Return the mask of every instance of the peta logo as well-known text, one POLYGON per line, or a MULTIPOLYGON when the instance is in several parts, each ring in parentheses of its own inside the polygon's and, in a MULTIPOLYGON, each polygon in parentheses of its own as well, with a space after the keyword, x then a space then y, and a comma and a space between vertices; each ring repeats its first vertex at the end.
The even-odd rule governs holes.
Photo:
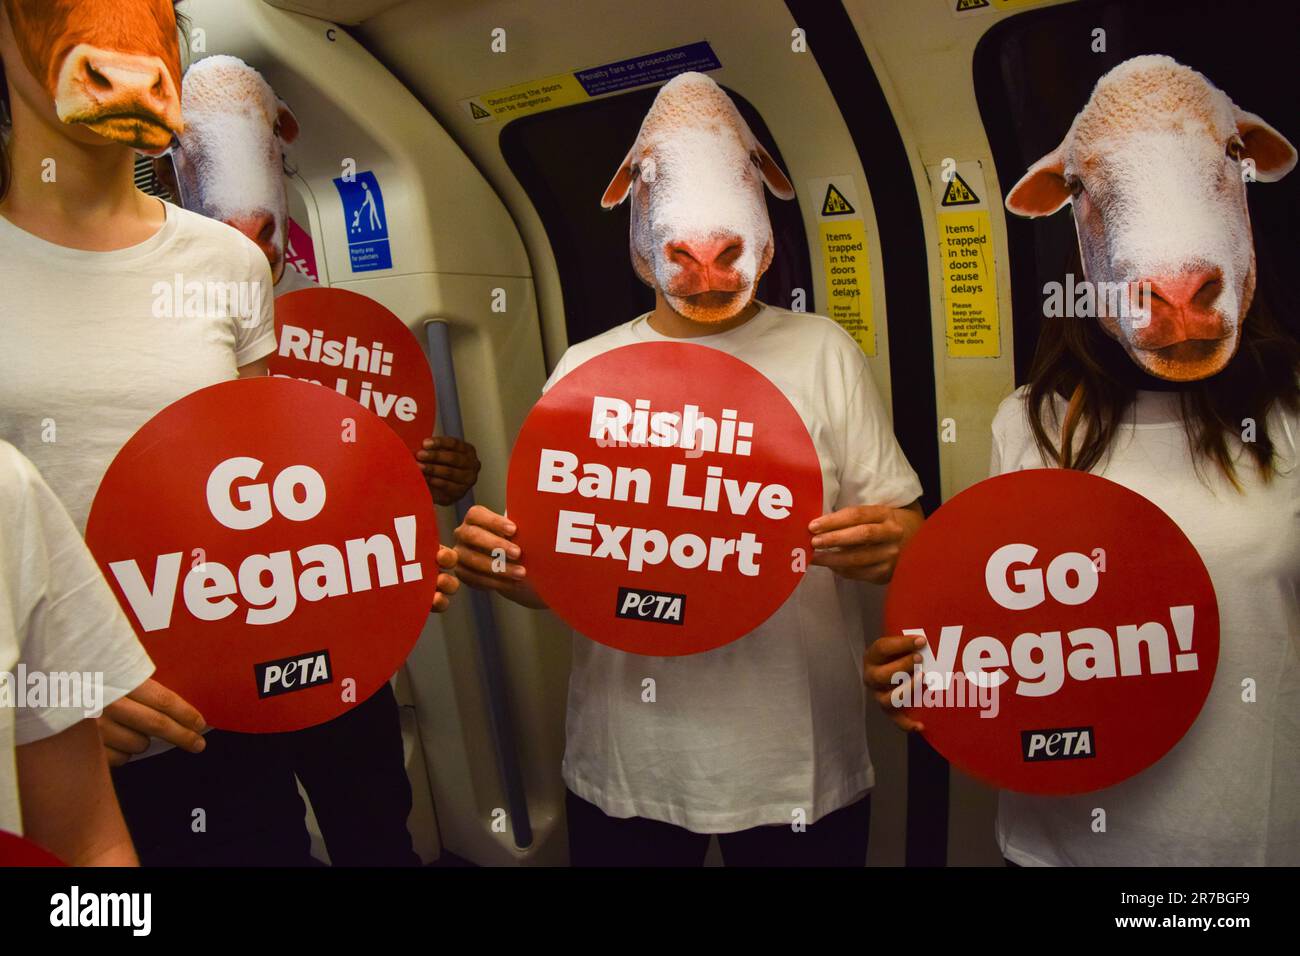
POLYGON ((147 892, 140 893, 81 892, 78 885, 73 885, 68 892, 55 893, 51 897, 50 925, 54 927, 129 927, 135 936, 148 936, 151 931, 151 894, 147 892))
POLYGON ((1079 727, 1021 731, 1022 752, 1025 762, 1033 762, 1091 758, 1095 756, 1094 731, 1092 727, 1079 727))
POLYGON ((255 672, 259 698, 265 698, 330 683, 333 679, 328 650, 303 653, 295 657, 255 664, 255 672))
POLYGON ((624 619, 641 620, 678 625, 684 624, 684 608, 686 595, 627 588, 619 588, 617 598, 616 616, 624 619))

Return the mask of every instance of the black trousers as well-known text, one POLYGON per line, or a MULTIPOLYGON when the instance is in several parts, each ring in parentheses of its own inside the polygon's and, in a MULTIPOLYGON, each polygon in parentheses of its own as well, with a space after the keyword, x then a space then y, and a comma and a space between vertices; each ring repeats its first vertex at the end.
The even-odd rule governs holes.
MULTIPOLYGON (((612 817, 570 791, 565 791, 571 866, 580 867, 653 866, 701 867, 708 849, 710 835, 696 833, 672 824, 637 817, 624 819, 612 817)), ((799 832, 788 825, 761 826, 717 836, 725 865, 752 867, 863 867, 866 863, 870 817, 870 794, 854 803, 828 814, 799 832)))
POLYGON ((144 866, 314 866, 302 802, 294 778, 296 772, 310 798, 332 862, 336 865, 419 865, 406 824, 413 799, 404 766, 399 713, 390 684, 333 721, 306 730, 277 734, 246 734, 214 730, 205 735, 206 749, 198 755, 176 749, 114 769, 113 777, 126 822, 144 866))

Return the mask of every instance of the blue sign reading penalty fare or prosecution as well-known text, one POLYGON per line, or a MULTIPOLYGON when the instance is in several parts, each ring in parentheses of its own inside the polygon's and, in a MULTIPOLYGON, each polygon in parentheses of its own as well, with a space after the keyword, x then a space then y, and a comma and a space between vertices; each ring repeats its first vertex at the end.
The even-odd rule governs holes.
POLYGON ((665 81, 683 72, 706 72, 721 68, 720 62, 705 40, 580 71, 576 71, 574 75, 589 96, 596 96, 616 91, 665 81))

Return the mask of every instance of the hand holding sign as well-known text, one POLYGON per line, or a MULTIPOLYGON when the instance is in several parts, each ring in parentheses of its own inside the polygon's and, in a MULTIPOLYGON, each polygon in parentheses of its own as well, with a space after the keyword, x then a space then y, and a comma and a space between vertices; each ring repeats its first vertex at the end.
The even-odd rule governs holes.
POLYGON ((161 411, 125 444, 101 482, 88 522, 86 540, 157 667, 157 682, 191 703, 213 727, 248 732, 292 730, 324 722, 364 700, 389 679, 409 653, 434 602, 439 581, 436 526, 427 490, 403 443, 380 420, 333 391, 283 379, 262 378, 222 383, 193 393, 161 411))
MULTIPOLYGON (((794 407, 770 381, 738 359, 703 345, 653 342, 621 347, 590 359, 558 382, 531 411, 511 456, 508 490, 513 537, 499 521, 464 528, 462 556, 481 562, 483 546, 497 547, 514 562, 527 555, 527 578, 545 603, 585 636, 628 652, 667 656, 695 653, 721 646, 752 631, 782 605, 805 574, 811 551, 810 523, 823 510, 820 464, 809 434, 794 407)), ((517 574, 506 563, 490 572, 517 574)))
POLYGON ((885 607, 887 633, 867 655, 866 676, 882 703, 907 710, 905 727, 923 724, 927 739, 956 766, 999 787, 1031 793, 1081 793, 1109 786, 1145 769, 1169 751, 1190 728, 1209 692, 1218 659, 1218 610, 1209 575, 1191 543, 1174 522, 1147 499, 1106 479, 1075 471, 1039 468, 985 480, 953 498, 925 523, 901 559, 885 607))

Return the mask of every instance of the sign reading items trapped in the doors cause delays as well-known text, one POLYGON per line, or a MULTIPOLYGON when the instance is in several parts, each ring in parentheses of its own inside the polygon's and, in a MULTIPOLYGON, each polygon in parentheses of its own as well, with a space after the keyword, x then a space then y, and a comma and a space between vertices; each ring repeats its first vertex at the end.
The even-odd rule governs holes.
POLYGON ((675 656, 711 650, 750 633, 782 605, 806 573, 811 541, 808 525, 822 510, 822 480, 817 452, 797 411, 772 382, 741 360, 704 345, 648 341, 608 351, 571 370, 546 393, 524 423, 510 460, 507 497, 528 580, 551 609, 585 636, 620 650, 656 656, 675 656))
POLYGON ((872 308, 869 247, 862 209, 853 178, 847 174, 810 181, 808 193, 819 201, 818 224, 823 268, 826 284, 826 313, 852 336, 866 355, 876 356, 877 347, 872 308))
POLYGON ((392 267, 388 220, 381 189, 374 172, 366 171, 333 180, 342 202, 351 270, 355 273, 388 269, 392 267))
POLYGON ((940 164, 928 167, 936 216, 943 284, 942 291, 947 356, 957 358, 997 357, 1000 352, 1000 331, 993 241, 982 171, 979 162, 962 162, 946 159, 940 164))

